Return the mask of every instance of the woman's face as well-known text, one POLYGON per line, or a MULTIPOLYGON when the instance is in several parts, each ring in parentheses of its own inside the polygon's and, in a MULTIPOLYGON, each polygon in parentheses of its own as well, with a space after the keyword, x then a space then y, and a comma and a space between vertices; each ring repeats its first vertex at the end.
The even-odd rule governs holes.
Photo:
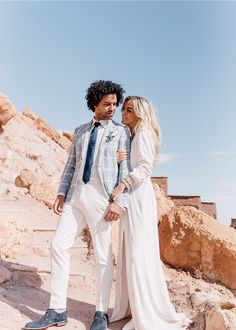
POLYGON ((127 100, 123 105, 121 110, 122 118, 122 124, 123 124, 131 128, 135 128, 133 127, 137 124, 138 118, 134 112, 133 101, 131 100, 127 100))

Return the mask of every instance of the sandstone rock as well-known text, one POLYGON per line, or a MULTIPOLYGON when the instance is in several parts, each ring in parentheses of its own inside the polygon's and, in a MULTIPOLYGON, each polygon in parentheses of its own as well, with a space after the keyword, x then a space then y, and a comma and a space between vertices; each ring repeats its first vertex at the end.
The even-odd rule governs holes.
POLYGON ((8 98, 8 97, 2 94, 0 94, 0 126, 2 125, 6 125, 9 120, 16 115, 17 111, 15 107, 8 98))
POLYGON ((60 137, 60 135, 58 131, 56 130, 48 123, 42 118, 37 118, 34 122, 35 126, 40 130, 45 133, 48 137, 57 143, 59 141, 60 137))
POLYGON ((206 320, 206 330, 236 330, 236 309, 235 307, 229 310, 227 309, 222 309, 218 306, 213 308, 207 313, 206 320))
POLYGON ((196 269, 212 280, 221 282, 229 288, 236 289, 236 231, 226 226, 213 221, 208 215, 191 207, 180 207, 178 208, 173 208, 170 213, 163 216, 159 228, 160 243, 162 260, 177 268, 183 268, 192 271, 196 269))
POLYGON ((157 207, 158 217, 158 221, 161 221, 163 215, 167 214, 174 206, 174 204, 170 199, 166 197, 164 191, 160 188, 158 184, 154 183, 153 184, 154 191, 157 199, 157 207))
POLYGON ((59 145, 42 132, 36 128, 31 119, 19 113, 15 117, 7 123, 2 134, 0 136, 0 162, 1 166, 0 177, 0 193, 4 199, 8 198, 10 200, 17 199, 23 194, 27 193, 27 190, 33 181, 34 186, 31 191, 33 196, 42 200, 51 207, 54 201, 60 179, 67 157, 67 151, 59 146, 59 145), (36 190, 40 191, 40 199, 36 190), (15 178, 18 177, 16 181, 17 187, 15 185, 15 178), (37 183, 32 179, 36 177, 37 183), (21 173, 19 178, 19 173, 21 173))
POLYGON ((221 284, 207 282, 200 278, 198 279, 193 277, 188 273, 182 270, 176 270, 168 266, 164 265, 165 276, 168 280, 167 284, 171 300, 178 312, 185 312, 188 317, 194 321, 194 324, 188 328, 192 330, 206 330, 206 314, 213 308, 219 306, 223 309, 232 309, 236 304, 236 299, 231 291, 221 284))
POLYGON ((68 138, 71 142, 73 138, 73 135, 74 133, 70 131, 63 131, 62 135, 63 133, 63 137, 64 135, 67 139, 68 138))
POLYGON ((17 223, 6 214, 0 213, 0 230, 1 234, 0 239, 0 249, 1 257, 9 259, 15 259, 21 256, 25 255, 31 250, 32 242, 32 230, 16 224, 17 223))
POLYGON ((51 209, 53 208, 53 205, 57 195, 57 185, 53 184, 48 180, 48 181, 43 182, 39 183, 35 183, 31 184, 30 189, 30 195, 36 199, 43 202, 46 205, 51 209))
POLYGON ((35 183, 36 183, 36 179, 32 173, 27 169, 23 169, 20 174, 20 175, 16 177, 15 181, 15 185, 18 187, 23 187, 29 189, 32 184, 35 183))
POLYGON ((66 137, 62 135, 61 135, 58 141, 56 142, 64 149, 69 150, 69 149, 71 145, 71 141, 66 137))
POLYGON ((35 120, 39 118, 30 108, 26 108, 23 112, 23 115, 33 120, 35 120))

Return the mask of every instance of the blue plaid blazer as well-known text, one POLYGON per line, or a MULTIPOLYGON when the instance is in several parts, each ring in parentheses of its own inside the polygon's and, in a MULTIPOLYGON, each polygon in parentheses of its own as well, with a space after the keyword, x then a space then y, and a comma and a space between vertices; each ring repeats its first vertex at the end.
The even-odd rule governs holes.
MULTIPOLYGON (((98 172, 105 192, 107 196, 108 201, 111 200, 111 193, 121 180, 127 176, 130 170, 130 164, 128 159, 117 165, 116 152, 121 149, 126 149, 129 153, 130 145, 130 135, 127 129, 121 125, 111 120, 107 125, 102 138, 99 151, 98 168, 98 172)), ((70 201, 79 181, 82 181, 82 174, 87 152, 84 141, 87 139, 90 134, 92 127, 92 121, 76 128, 74 134, 67 162, 62 175, 58 193, 58 195, 63 195, 66 199, 66 201, 70 201)), ((124 207, 128 207, 128 192, 126 191, 116 199, 115 203, 120 206, 124 207)))

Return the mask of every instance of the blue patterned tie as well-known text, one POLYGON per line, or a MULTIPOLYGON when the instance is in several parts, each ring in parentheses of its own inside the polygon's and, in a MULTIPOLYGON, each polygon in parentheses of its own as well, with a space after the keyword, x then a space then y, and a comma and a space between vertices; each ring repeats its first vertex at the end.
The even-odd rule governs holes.
POLYGON ((93 162, 94 153, 96 142, 98 130, 98 128, 101 124, 100 122, 96 122, 95 121, 94 126, 91 132, 89 141, 88 146, 85 164, 83 175, 83 180, 85 184, 90 180, 91 172, 91 170, 93 162))

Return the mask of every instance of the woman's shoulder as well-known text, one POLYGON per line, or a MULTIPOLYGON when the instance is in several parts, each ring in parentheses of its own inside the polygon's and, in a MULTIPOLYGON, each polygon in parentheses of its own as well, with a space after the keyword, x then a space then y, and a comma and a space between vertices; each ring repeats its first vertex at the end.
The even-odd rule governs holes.
POLYGON ((135 134, 138 139, 152 139, 152 134, 150 130, 146 127, 140 127, 136 132, 136 134, 135 134))
POLYGON ((135 135, 137 137, 133 140, 135 140, 135 145, 139 147, 138 148, 142 147, 145 145, 148 149, 149 147, 154 153, 156 148, 155 143, 155 138, 152 133, 150 129, 146 127, 139 127, 135 135))

